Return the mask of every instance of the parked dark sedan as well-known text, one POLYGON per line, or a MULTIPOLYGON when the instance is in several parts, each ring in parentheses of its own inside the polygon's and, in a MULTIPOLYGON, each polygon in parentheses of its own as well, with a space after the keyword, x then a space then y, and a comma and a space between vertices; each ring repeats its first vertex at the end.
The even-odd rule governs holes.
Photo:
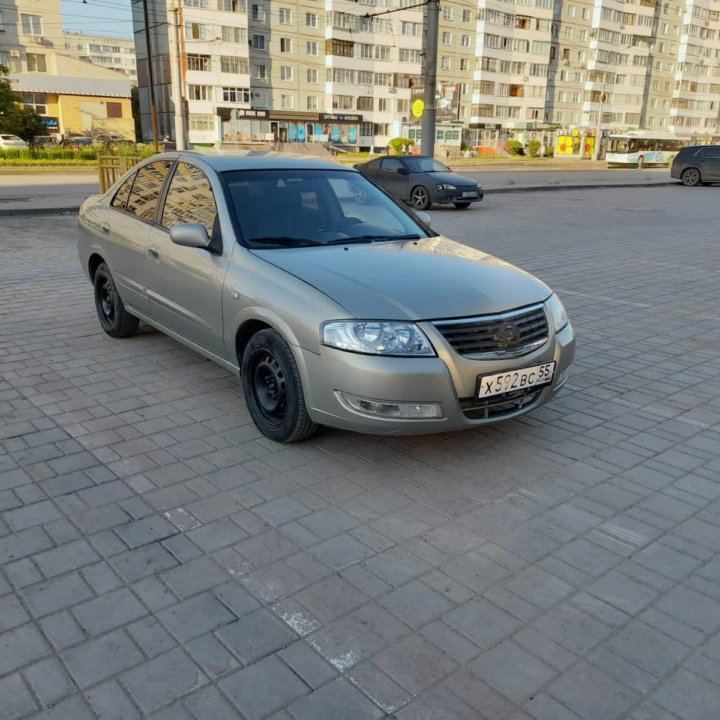
POLYGON ((454 204, 456 208, 467 208, 471 203, 483 200, 483 191, 476 181, 471 178, 458 175, 442 163, 428 156, 385 156, 362 164, 355 165, 361 174, 398 199, 411 202, 414 208, 420 210, 428 209, 432 203, 441 204, 454 204))
POLYGON ((671 166, 671 177, 681 180, 684 185, 689 186, 710 183, 720 183, 720 145, 709 145, 705 146, 691 146, 684 148, 676 155, 671 166))

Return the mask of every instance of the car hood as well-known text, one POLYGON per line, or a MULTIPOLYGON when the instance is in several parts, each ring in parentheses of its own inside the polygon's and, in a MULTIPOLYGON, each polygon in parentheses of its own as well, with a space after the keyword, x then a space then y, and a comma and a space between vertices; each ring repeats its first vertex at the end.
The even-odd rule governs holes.
POLYGON ((419 173, 424 175, 433 182, 438 183, 445 183, 455 185, 459 187, 464 186, 471 186, 474 188, 479 185, 474 179, 453 173, 435 172, 429 173, 419 173))
POLYGON ((468 316, 500 312, 545 300, 552 291, 537 278, 499 259, 441 236, 414 241, 400 241, 365 244, 336 245, 323 247, 251 250, 255 255, 311 285, 345 308, 350 316, 358 318, 421 320, 468 316))

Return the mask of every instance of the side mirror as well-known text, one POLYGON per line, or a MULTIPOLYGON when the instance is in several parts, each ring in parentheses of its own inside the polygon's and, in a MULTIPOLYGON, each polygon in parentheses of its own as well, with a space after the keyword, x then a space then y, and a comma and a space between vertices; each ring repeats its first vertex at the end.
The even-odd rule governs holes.
POLYGON ((415 213, 418 219, 426 225, 429 226, 431 225, 431 215, 428 213, 423 211, 419 211, 415 213))
POLYGON ((172 242, 180 246, 204 249, 208 249, 211 243, 211 238, 209 237, 205 226, 200 223, 180 223, 171 228, 170 233, 170 238, 172 242))

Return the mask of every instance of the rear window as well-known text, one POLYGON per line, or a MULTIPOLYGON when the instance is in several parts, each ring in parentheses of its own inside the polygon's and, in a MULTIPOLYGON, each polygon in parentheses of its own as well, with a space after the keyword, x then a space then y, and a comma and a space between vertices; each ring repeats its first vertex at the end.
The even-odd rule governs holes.
POLYGON ((149 163, 138 170, 126 208, 130 212, 145 220, 154 221, 158 199, 166 176, 171 165, 170 161, 159 160, 149 163))

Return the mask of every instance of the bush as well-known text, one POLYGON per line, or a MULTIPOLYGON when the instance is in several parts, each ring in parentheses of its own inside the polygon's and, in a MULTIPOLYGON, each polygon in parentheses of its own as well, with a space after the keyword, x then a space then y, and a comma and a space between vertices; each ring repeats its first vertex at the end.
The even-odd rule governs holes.
POLYGON ((414 146, 415 142, 413 139, 407 138, 398 137, 390 140, 388 144, 391 148, 395 154, 403 154, 405 147, 410 147, 414 146))
POLYGON ((98 146, 82 146, 75 149, 68 147, 33 147, 26 149, 6 149, 0 150, 0 165, 8 165, 19 166, 23 164, 34 165, 58 165, 91 164, 97 160, 98 152, 102 155, 116 155, 145 157, 155 154, 152 145, 136 145, 127 143, 109 148, 98 146))
POLYGON ((549 158, 550 158, 554 157, 554 149, 551 145, 547 146, 544 153, 544 157, 549 158))
POLYGON ((508 140, 505 144, 507 152, 511 155, 516 156, 520 156, 524 155, 524 151, 522 143, 516 140, 508 140))
POLYGON ((539 157, 540 153, 541 146, 541 142, 537 140, 532 140, 528 142, 528 147, 527 147, 529 156, 534 158, 539 157))

